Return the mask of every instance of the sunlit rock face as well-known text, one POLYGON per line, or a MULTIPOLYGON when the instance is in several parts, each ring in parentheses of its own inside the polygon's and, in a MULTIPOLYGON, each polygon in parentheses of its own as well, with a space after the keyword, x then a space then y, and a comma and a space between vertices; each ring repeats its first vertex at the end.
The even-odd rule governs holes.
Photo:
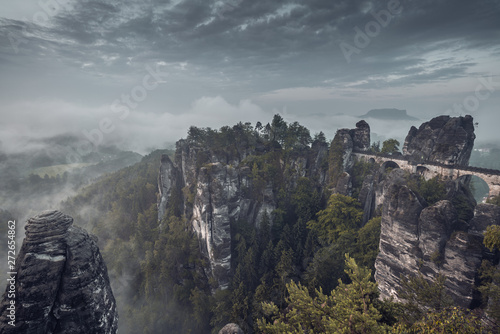
POLYGON ((403 149, 403 155, 418 161, 428 160, 444 164, 455 165, 468 165, 475 139, 473 119, 470 115, 461 117, 440 116, 422 124, 419 128, 412 127, 406 137, 403 149))
POLYGON ((73 225, 73 219, 58 211, 46 211, 28 220, 26 227, 26 236, 16 259, 15 274, 15 298, 11 298, 8 292, 12 290, 9 283, 0 306, 0 333, 100 333, 104 334, 116 333, 118 317, 115 300, 111 289, 106 267, 96 243, 96 238, 80 228, 73 225), (15 303, 15 327, 8 323, 12 320, 9 308, 13 299, 15 303))

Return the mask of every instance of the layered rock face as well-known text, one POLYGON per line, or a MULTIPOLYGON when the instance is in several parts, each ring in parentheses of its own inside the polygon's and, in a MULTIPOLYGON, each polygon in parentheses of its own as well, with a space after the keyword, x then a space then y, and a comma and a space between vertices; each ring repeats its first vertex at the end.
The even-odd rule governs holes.
POLYGON ((100 333, 104 334, 116 333, 118 316, 114 297, 111 289, 106 267, 97 246, 95 238, 79 227, 72 226, 74 220, 58 211, 46 211, 28 220, 26 227, 26 236, 16 259, 15 298, 8 297, 9 285, 0 305, 0 333, 100 333), (10 313, 9 308, 13 299, 15 303, 15 327, 7 323, 13 319, 7 317, 10 313))
MULTIPOLYGON (((476 203, 469 191, 467 185, 468 179, 446 182, 446 199, 429 206, 419 194, 411 190, 408 183, 408 178, 402 170, 396 169, 383 181, 370 183, 373 177, 365 179, 360 196, 373 188, 374 197, 366 196, 360 199, 368 209, 370 200, 383 206, 380 242, 380 251, 375 263, 375 278, 379 286, 382 298, 394 297, 398 300, 398 292, 401 288, 401 276, 409 277, 421 274, 430 281, 440 274, 446 276, 445 286, 448 293, 457 305, 469 308, 475 297, 475 283, 482 260, 489 256, 482 244, 486 227, 500 222, 500 208, 487 204, 478 204, 472 218, 465 218, 464 207, 474 207, 476 203), (456 211, 462 210, 461 215, 456 211)), ((407 136, 403 150, 405 156, 417 162, 426 160, 443 164, 460 165, 468 165, 475 137, 472 116, 458 117, 440 116, 422 124, 419 129, 412 127, 407 136)))
POLYGON ((463 117, 440 116, 422 124, 419 128, 412 127, 407 136, 403 148, 403 155, 410 157, 417 161, 423 161, 427 160, 450 165, 467 165, 473 148, 475 137, 473 119, 470 115, 463 117))
POLYGON ((339 177, 335 185, 335 192, 345 195, 350 196, 352 191, 352 182, 350 173, 355 161, 352 154, 354 152, 366 152, 370 147, 370 126, 363 120, 356 123, 356 129, 339 129, 336 133, 333 143, 340 143, 339 147, 333 148, 335 150, 340 150, 342 155, 342 173, 339 177))
POLYGON ((459 221, 457 210, 449 200, 442 200, 430 206, 416 193, 411 190, 404 176, 404 172, 398 169, 390 173, 387 184, 383 204, 380 243, 380 250, 375 263, 375 278, 379 286, 382 299, 393 297, 398 301, 398 293, 401 288, 401 276, 410 277, 422 273, 426 279, 431 280, 441 273, 446 276, 445 288, 458 306, 469 307, 473 301, 476 275, 487 250, 482 245, 484 231, 488 225, 497 224, 500 220, 500 208, 489 204, 480 204, 476 207, 473 219, 466 223, 459 221))
POLYGON ((370 128, 367 122, 363 120, 356 123, 356 128, 349 131, 352 138, 353 144, 353 149, 356 151, 367 151, 370 147, 371 142, 370 137, 370 128))
POLYGON ((385 191, 381 228, 379 251, 375 264, 375 280, 377 281, 382 298, 388 298, 391 296, 397 296, 397 290, 401 287, 400 280, 400 276, 406 274, 407 271, 414 272, 418 272, 418 261, 422 256, 422 252, 419 248, 419 234, 418 221, 425 204, 405 183, 404 174, 402 170, 397 169, 393 171, 389 177, 393 181, 387 183, 385 191))
POLYGON ((252 181, 250 177, 250 171, 249 167, 237 168, 217 162, 201 168, 198 177, 191 222, 200 239, 203 252, 209 256, 212 272, 222 288, 226 287, 229 281, 229 277, 231 254, 231 224, 237 221, 242 220, 258 225, 262 220, 264 213, 270 214, 276 207, 272 190, 267 184, 262 194, 263 201, 259 202, 246 197, 241 188, 250 189, 252 181))
MULTIPOLYGON (((163 218, 166 210, 179 204, 178 210, 184 214, 199 237, 202 251, 209 260, 211 269, 210 275, 218 282, 219 287, 226 288, 229 282, 231 267, 231 225, 238 221, 244 221, 258 228, 265 214, 270 218, 277 205, 277 196, 272 180, 259 180, 255 179, 249 166, 242 162, 249 156, 266 153, 269 149, 258 145, 239 148, 235 151, 225 150, 214 151, 180 139, 177 144, 174 163, 166 155, 162 157, 159 178, 160 197, 158 203, 159 220, 163 218)), ((328 146, 324 143, 317 143, 310 148, 304 148, 304 154, 293 158, 288 163, 289 173, 292 174, 287 185, 290 192, 295 186, 298 178, 314 176, 319 186, 326 183, 327 174, 322 165, 328 154, 328 146)), ((283 174, 283 161, 275 161, 276 173, 283 174)))

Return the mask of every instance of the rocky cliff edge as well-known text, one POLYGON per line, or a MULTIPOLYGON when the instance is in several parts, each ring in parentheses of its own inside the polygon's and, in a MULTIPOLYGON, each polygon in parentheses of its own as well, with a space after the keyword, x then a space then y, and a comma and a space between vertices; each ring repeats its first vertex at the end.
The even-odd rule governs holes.
POLYGON ((73 218, 58 211, 46 211, 26 221, 26 236, 16 258, 13 280, 8 285, 0 306, 0 333, 31 333, 36 334, 55 333, 87 333, 116 334, 118 319, 115 300, 111 289, 106 267, 97 246, 95 238, 82 229, 73 225, 73 218), (15 305, 15 311, 11 313, 12 305, 15 305))

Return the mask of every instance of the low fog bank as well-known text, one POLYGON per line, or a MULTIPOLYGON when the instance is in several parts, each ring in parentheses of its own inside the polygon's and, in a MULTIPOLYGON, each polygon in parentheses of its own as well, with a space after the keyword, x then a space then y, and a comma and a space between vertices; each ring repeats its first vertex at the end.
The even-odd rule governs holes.
MULTIPOLYGON (((102 146, 96 147, 78 156, 78 161, 71 163, 67 162, 69 152, 75 152, 89 142, 70 134, 65 134, 52 137, 27 141, 28 145, 18 146, 16 151, 0 145, 0 208, 0 248, 3 254, 7 254, 7 224, 9 220, 16 220, 16 251, 20 249, 24 235, 24 225, 29 218, 45 210, 60 209, 61 202, 76 194, 78 190, 89 184, 98 177, 139 162, 143 156, 134 152, 121 150, 113 146, 102 146)), ((1 270, 0 275, 0 290, 2 294, 5 286, 4 281, 6 270, 1 270)), ((0 268, 7 268, 7 257, 0 257, 0 268)))

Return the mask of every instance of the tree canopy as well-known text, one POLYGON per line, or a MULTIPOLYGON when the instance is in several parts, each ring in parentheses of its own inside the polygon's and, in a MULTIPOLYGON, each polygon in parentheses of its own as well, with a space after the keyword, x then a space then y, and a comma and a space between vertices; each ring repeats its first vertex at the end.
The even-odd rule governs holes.
POLYGON ((394 139, 390 138, 392 139, 385 140, 382 145, 382 149, 381 149, 380 153, 385 154, 393 155, 394 154, 399 153, 399 149, 400 143, 398 140, 394 139))

